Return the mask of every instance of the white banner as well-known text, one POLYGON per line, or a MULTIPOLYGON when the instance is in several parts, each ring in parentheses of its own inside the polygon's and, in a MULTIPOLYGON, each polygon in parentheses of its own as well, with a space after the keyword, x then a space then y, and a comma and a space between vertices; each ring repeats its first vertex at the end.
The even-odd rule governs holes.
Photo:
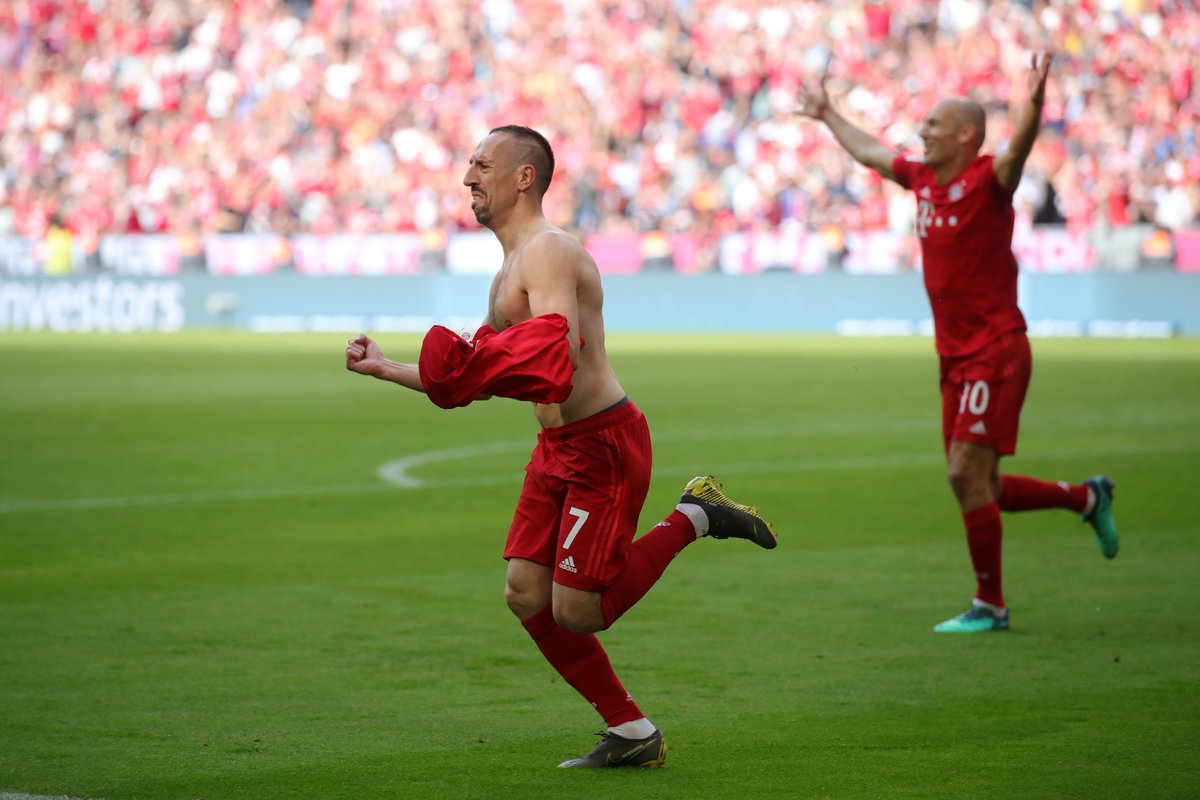
POLYGON ((208 272, 217 275, 268 275, 275 267, 282 252, 286 252, 287 242, 283 237, 259 234, 218 234, 204 238, 204 253, 208 272))
POLYGON ((503 249, 499 242, 490 231, 460 233, 452 236, 447 243, 446 258, 446 267, 448 272, 458 274, 492 274, 498 270, 503 261, 503 249))
POLYGON ((308 275, 412 275, 420 271, 423 248, 420 234, 415 233, 368 235, 331 235, 327 236, 299 235, 292 238, 293 256, 298 272, 308 275))
POLYGON ((108 235, 101 237, 99 244, 99 255, 102 268, 117 275, 158 276, 178 274, 181 266, 181 255, 179 238, 173 235, 153 234, 129 234, 125 235, 108 235))
POLYGON ((29 237, 0 237, 0 274, 19 276, 25 276, 41 274, 41 266, 36 250, 36 243, 29 237))
POLYGON ((142 332, 172 332, 180 330, 185 325, 184 290, 180 283, 173 281, 143 281, 100 278, 93 280, 0 281, 0 331, 46 331, 66 333, 111 332, 125 333, 142 332))

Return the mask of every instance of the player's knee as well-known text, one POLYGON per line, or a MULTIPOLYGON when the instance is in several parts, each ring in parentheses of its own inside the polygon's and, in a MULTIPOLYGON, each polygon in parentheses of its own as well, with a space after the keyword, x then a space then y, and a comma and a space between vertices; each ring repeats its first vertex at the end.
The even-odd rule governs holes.
POLYGON ((504 597, 506 605, 519 619, 526 619, 545 607, 549 598, 538 598, 531 592, 522 590, 507 582, 504 591, 504 597))
POLYGON ((969 471, 963 469, 960 465, 950 464, 947 470, 947 479, 949 484, 956 496, 960 496, 966 492, 970 486, 971 480, 969 471))
POLYGON ((959 504, 965 509, 973 508, 999 498, 1000 490, 1000 482, 998 478, 981 471, 968 462, 955 462, 951 461, 947 471, 948 482, 959 504))
POLYGON ((960 500, 979 494, 982 487, 981 477, 965 463, 959 462, 953 462, 948 466, 947 477, 950 486, 956 497, 960 500))
POLYGON ((572 633, 582 635, 598 632, 605 628, 604 621, 602 615, 575 606, 561 607, 557 605, 553 609, 554 618, 558 625, 572 633))

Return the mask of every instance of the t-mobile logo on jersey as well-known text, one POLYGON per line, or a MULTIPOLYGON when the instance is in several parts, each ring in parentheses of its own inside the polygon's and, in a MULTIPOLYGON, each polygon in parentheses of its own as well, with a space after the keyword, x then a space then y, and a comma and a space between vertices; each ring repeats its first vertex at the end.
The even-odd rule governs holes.
POLYGON ((935 227, 941 227, 945 224, 950 227, 957 227, 957 217, 953 215, 946 218, 934 215, 935 206, 932 202, 922 199, 918 205, 918 213, 914 224, 919 238, 925 238, 931 225, 935 227))
POLYGON ((933 220, 934 216, 934 207, 933 203, 924 199, 920 199, 918 205, 918 211, 915 223, 917 234, 920 238, 925 238, 929 227, 933 220))

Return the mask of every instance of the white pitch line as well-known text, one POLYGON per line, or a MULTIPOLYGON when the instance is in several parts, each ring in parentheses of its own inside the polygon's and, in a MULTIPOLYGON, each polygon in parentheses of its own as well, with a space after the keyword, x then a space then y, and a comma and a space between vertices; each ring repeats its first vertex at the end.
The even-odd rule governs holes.
POLYGON ((395 486, 375 484, 346 484, 337 485, 294 487, 270 487, 254 489, 238 489, 150 495, 80 498, 70 498, 55 500, 19 501, 0 504, 0 514, 22 512, 104 509, 168 504, 251 499, 261 499, 379 492, 395 490, 395 486))
MULTIPOLYGON (((371 493, 404 490, 461 488, 519 483, 523 474, 516 469, 501 475, 478 474, 456 478, 422 479, 408 474, 409 469, 426 464, 526 450, 532 447, 531 441, 495 443, 427 452, 385 463, 376 472, 382 483, 224 490, 154 495, 27 501, 0 503, 0 514, 68 510, 92 510, 183 503, 371 493)), ((920 453, 911 453, 808 459, 734 462, 688 466, 669 465, 655 468, 657 475, 694 475, 699 470, 724 473, 773 474, 794 471, 843 471, 877 468, 931 466, 943 463, 943 455, 937 451, 924 450, 920 453)), ((1050 460, 1137 455, 1150 453, 1179 454, 1200 451, 1200 443, 1165 445, 1150 444, 1021 452, 1025 459, 1050 460)), ((707 438, 702 433, 689 438, 707 438)))
MULTIPOLYGON (((378 477, 391 485, 402 488, 425 488, 429 483, 407 475, 410 468, 424 464, 451 460, 470 459, 481 456, 518 451, 530 452, 535 444, 529 440, 518 442, 507 442, 434 451, 410 456, 386 463, 377 470, 378 477)), ((459 485, 452 479, 444 485, 459 485)), ((439 486, 444 484, 439 480, 439 486)))
MULTIPOLYGON (((801 419, 789 424, 755 425, 696 431, 651 431, 654 442, 756 438, 775 439, 788 436, 823 437, 861 434, 941 432, 941 418, 922 417, 884 421, 864 419, 857 420, 801 419)), ((1200 415, 1193 413, 1157 415, 1135 414, 1080 414, 1066 415, 1031 415, 1021 420, 1021 430, 1083 430, 1105 426, 1118 430, 1175 425, 1184 428, 1200 423, 1200 415)))

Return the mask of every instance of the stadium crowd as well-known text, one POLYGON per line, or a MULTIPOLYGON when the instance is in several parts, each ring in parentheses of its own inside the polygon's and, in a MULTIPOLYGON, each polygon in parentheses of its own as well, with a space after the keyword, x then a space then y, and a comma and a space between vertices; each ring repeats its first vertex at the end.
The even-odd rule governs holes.
POLYGON ((1147 222, 1172 231, 1200 224, 1200 61, 1200 18, 1193 0, 852 0, 836 3, 813 0, 260 0, 5 0, 0 12, 0 235, 42 236, 56 225, 87 241, 111 232, 369 232, 476 228, 461 179, 471 147, 491 126, 513 122, 538 126, 554 143, 560 165, 546 211, 553 221, 580 232, 693 231, 705 237, 770 227, 911 230, 911 197, 852 164, 818 127, 790 113, 796 85, 827 69, 839 107, 894 145, 920 150, 915 134, 920 118, 942 95, 971 95, 990 111, 988 150, 1002 147, 1011 127, 1011 105, 1024 99, 1031 50, 1055 52, 1043 131, 1016 200, 1025 222, 1058 222, 1075 230, 1147 222))

